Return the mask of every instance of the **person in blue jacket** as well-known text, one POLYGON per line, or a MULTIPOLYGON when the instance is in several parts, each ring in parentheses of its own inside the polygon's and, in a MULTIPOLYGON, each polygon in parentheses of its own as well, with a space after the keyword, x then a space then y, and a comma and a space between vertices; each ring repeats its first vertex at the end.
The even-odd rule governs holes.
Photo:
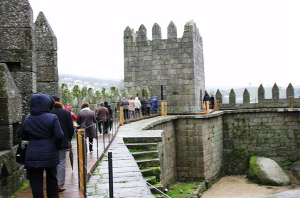
POLYGON ((51 113, 50 113, 54 105, 54 100, 50 96, 43 94, 35 94, 31 96, 30 105, 30 113, 25 123, 24 122, 20 125, 24 125, 23 131, 18 131, 18 137, 29 141, 26 152, 25 161, 25 167, 27 170, 32 192, 34 198, 44 198, 43 189, 43 171, 46 171, 47 198, 58 198, 57 166, 59 162, 59 154, 58 150, 61 148, 64 136, 57 116, 51 113))
POLYGON ((157 112, 158 107, 158 103, 157 96, 154 96, 151 102, 151 109, 154 114, 158 113, 157 112))

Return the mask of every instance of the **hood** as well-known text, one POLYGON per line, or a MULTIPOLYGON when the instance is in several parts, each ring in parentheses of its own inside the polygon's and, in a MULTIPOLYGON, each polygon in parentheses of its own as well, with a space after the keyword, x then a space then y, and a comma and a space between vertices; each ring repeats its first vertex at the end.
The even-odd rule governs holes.
POLYGON ((49 96, 45 94, 35 94, 31 96, 30 105, 30 113, 33 115, 39 115, 45 113, 50 113, 50 112, 52 109, 54 104, 54 100, 49 96))
POLYGON ((138 97, 135 97, 135 100, 138 100, 138 97))

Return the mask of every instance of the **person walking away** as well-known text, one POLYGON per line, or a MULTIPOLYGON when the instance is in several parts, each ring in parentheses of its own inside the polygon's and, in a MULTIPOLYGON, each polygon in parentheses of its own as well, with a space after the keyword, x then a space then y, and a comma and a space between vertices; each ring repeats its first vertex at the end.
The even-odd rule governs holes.
POLYGON ((124 120, 128 120, 129 118, 128 106, 129 104, 127 99, 126 98, 125 96, 124 98, 122 98, 120 106, 124 107, 123 108, 124 118, 124 120))
POLYGON ((140 116, 141 102, 140 102, 138 97, 136 97, 134 101, 135 109, 135 114, 137 117, 141 117, 140 116))
POLYGON ((55 101, 54 107, 51 113, 55 114, 58 118, 61 127, 64 134, 63 141, 61 148, 59 151, 59 163, 57 167, 58 190, 61 193, 67 189, 64 187, 65 181, 65 177, 66 159, 66 155, 67 151, 70 147, 71 141, 74 134, 74 130, 73 121, 72 117, 69 111, 65 109, 64 108, 63 104, 60 102, 60 98, 56 95, 51 95, 51 96, 55 101))
POLYGON ((212 111, 214 108, 214 95, 212 94, 210 98, 210 104, 212 111))
POLYGON ((129 120, 131 116, 132 113, 134 119, 135 117, 135 106, 134 102, 133 97, 130 97, 130 100, 128 101, 129 105, 128 104, 129 116, 129 120))
POLYGON ((151 102, 151 109, 154 113, 155 115, 157 113, 158 105, 158 103, 157 96, 154 96, 151 102))
POLYGON ((59 198, 58 192, 57 169, 56 167, 59 163, 59 151, 62 145, 64 135, 61 128, 58 117, 54 114, 50 113, 54 105, 54 100, 50 96, 43 94, 35 94, 31 96, 30 103, 30 114, 25 122, 21 123, 21 127, 24 124, 23 131, 19 130, 18 133, 18 138, 29 141, 26 152, 25 163, 25 167, 27 170, 29 180, 34 198, 44 198, 43 185, 43 171, 46 170, 46 180, 47 198, 59 198))
POLYGON ((146 105, 147 115, 150 116, 150 110, 152 105, 152 101, 150 97, 148 97, 147 104, 146 105))
POLYGON ((75 112, 70 111, 73 109, 71 107, 67 106, 66 105, 65 109, 70 112, 72 117, 73 123, 74 128, 76 129, 78 127, 77 120, 77 114, 76 116, 75 112))
MULTIPOLYGON (((206 92, 204 98, 203 98, 203 102, 205 104, 205 107, 206 107, 206 103, 207 101, 209 102, 210 101, 210 98, 209 95, 206 92)), ((205 109, 207 109, 205 108, 205 109)))
POLYGON ((88 137, 89 142, 89 144, 88 142, 90 154, 91 153, 93 152, 93 138, 96 138, 96 130, 94 124, 96 121, 94 113, 89 107, 89 103, 83 103, 81 107, 81 111, 79 112, 77 122, 80 126, 82 128, 86 128, 85 131, 85 135, 87 139, 88 137))
POLYGON ((146 116, 147 102, 146 98, 144 96, 141 101, 141 104, 142 116, 146 116))
POLYGON ((106 100, 104 103, 104 108, 105 106, 108 110, 108 129, 111 130, 112 129, 113 121, 113 112, 110 106, 106 100))
POLYGON ((71 112, 71 114, 73 121, 77 122, 75 121, 77 121, 77 114, 76 116, 75 112, 73 112, 71 107, 70 106, 66 106, 65 109, 71 112))
POLYGON ((97 111, 97 121, 102 123, 103 127, 103 133, 108 133, 108 121, 109 113, 107 108, 103 106, 105 105, 102 103, 100 103, 100 106, 97 111))

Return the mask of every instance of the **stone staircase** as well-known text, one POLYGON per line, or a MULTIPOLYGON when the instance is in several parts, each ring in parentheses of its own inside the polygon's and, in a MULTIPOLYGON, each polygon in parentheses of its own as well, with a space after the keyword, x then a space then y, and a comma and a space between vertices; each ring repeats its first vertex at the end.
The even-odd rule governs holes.
POLYGON ((135 160, 139 167, 144 178, 148 183, 149 183, 156 187, 149 187, 152 193, 155 194, 160 194, 160 192, 156 189, 158 189, 163 192, 163 187, 160 182, 160 163, 158 155, 157 144, 157 142, 161 142, 163 138, 159 137, 124 137, 124 141, 127 147, 135 159, 135 160))

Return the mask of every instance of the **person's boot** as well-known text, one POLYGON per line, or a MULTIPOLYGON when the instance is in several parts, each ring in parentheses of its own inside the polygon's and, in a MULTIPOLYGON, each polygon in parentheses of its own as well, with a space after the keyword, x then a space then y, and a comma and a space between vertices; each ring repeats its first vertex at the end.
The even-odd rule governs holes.
POLYGON ((90 153, 94 152, 93 151, 93 147, 94 146, 90 145, 89 146, 90 153))

